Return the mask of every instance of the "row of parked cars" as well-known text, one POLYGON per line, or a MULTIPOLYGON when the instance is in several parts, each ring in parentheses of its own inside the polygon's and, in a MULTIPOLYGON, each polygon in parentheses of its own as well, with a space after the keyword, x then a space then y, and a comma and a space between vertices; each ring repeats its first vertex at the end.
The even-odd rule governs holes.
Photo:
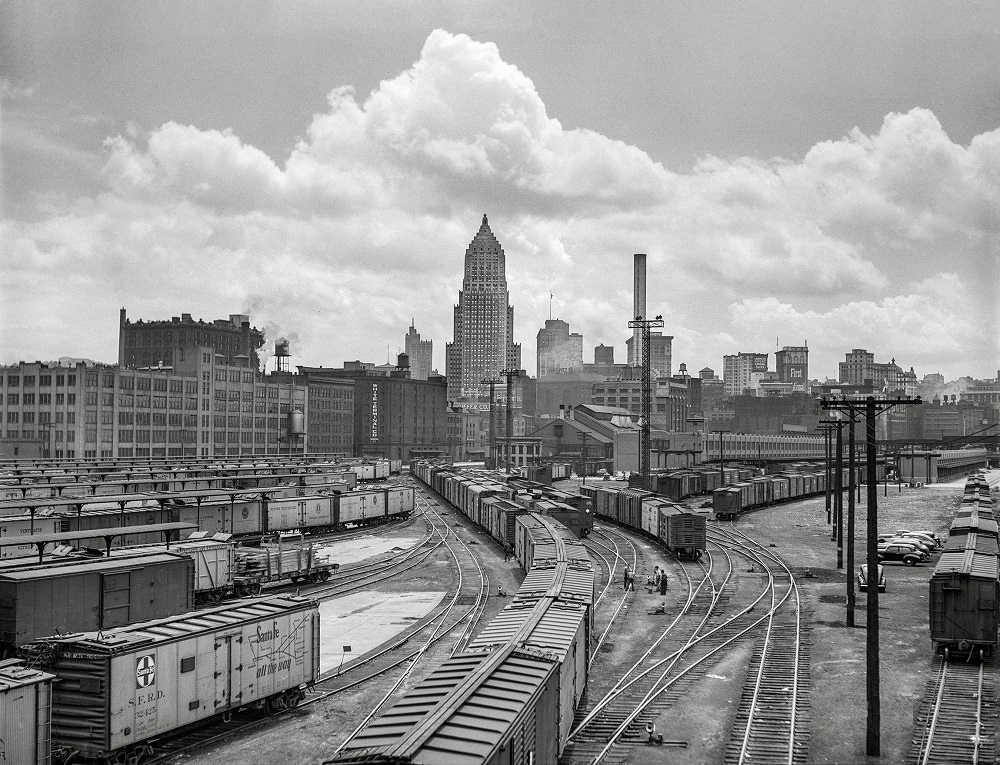
MULTIPOLYGON (((944 544, 942 540, 930 531, 901 529, 893 532, 880 535, 878 539, 878 581, 877 586, 880 593, 886 591, 887 584, 884 572, 883 562, 900 562, 905 565, 912 566, 925 562, 932 553, 942 548, 944 544)), ((861 591, 867 591, 868 585, 867 566, 861 565, 858 575, 858 586, 861 591)))

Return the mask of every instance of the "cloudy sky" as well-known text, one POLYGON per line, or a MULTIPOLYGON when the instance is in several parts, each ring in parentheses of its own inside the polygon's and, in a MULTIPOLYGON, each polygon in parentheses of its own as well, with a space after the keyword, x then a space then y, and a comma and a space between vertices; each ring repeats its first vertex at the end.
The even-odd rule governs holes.
POLYGON ((116 361, 118 309, 125 306, 131 319, 161 319, 186 312, 208 320, 246 312, 269 336, 292 339, 293 363, 339 367, 345 360, 385 361, 400 350, 410 321, 434 346, 434 364, 442 373, 465 251, 485 212, 507 255, 507 275, 525 368, 535 372, 535 335, 550 313, 583 334, 586 362, 597 344, 612 344, 623 361, 632 302, 632 253, 649 253, 648 309, 663 316, 677 363, 722 370, 722 355, 809 343, 811 377, 835 377, 844 353, 859 346, 923 375, 995 377, 1000 361, 1000 8, 997 2, 626 2, 622 3, 279 0, 272 2, 5 0, 0 6, 0 363, 73 356, 116 361))

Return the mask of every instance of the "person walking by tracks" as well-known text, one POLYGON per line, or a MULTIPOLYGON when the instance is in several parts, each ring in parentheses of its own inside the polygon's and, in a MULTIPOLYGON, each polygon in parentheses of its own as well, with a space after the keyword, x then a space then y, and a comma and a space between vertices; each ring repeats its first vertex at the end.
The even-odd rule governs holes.
POLYGON ((628 564, 626 564, 623 580, 623 589, 626 591, 630 590, 634 591, 634 574, 628 564))

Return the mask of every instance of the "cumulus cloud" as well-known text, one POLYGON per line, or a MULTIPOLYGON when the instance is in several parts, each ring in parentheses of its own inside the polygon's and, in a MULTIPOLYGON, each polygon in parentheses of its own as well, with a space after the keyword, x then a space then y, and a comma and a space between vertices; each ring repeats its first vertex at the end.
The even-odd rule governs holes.
MULTIPOLYGON (((820 141, 800 160, 704 157, 689 174, 666 169, 642 150, 584 128, 567 129, 549 113, 529 77, 503 58, 495 45, 439 30, 430 34, 414 65, 361 98, 350 85, 332 83, 325 112, 315 115, 289 156, 276 160, 232 132, 168 122, 145 134, 132 126, 104 141, 103 193, 88 198, 40 197, 35 218, 3 222, 3 264, 33 288, 0 287, 4 301, 28 312, 43 303, 66 317, 88 315, 91 296, 99 293, 115 304, 90 333, 109 337, 102 355, 113 359, 118 304, 152 319, 184 311, 207 316, 251 309, 255 323, 292 336, 303 363, 333 365, 349 357, 376 360, 399 345, 412 318, 423 337, 436 340, 436 366, 443 370, 444 343, 451 340, 451 307, 457 298, 463 252, 486 211, 507 253, 508 279, 525 360, 533 368, 533 337, 548 315, 550 290, 559 297, 560 316, 585 335, 585 346, 624 343, 631 306, 631 254, 649 253, 648 304, 663 316, 690 369, 721 366, 721 354, 769 348, 776 334, 807 338, 830 375, 840 355, 854 346, 882 350, 908 366, 944 358, 957 367, 996 358, 996 298, 980 286, 984 273, 999 282, 1000 130, 983 133, 963 147, 952 142, 934 114, 925 109, 889 114, 873 136, 858 131, 820 141), (53 300, 42 273, 74 279, 79 295, 53 300)), ((21 356, 97 353, 58 335, 37 350, 38 336, 13 328, 8 340, 21 356)))

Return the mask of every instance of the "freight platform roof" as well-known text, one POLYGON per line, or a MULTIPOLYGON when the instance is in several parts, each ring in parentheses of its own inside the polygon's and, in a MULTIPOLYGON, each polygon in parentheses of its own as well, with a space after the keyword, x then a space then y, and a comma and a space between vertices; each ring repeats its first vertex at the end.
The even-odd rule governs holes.
POLYGON ((109 552, 113 538, 120 536, 158 532, 163 533, 168 547, 174 532, 178 532, 188 529, 198 529, 198 524, 187 522, 171 522, 167 523, 84 530, 80 531, 29 535, 0 538, 0 547, 17 546, 34 544, 38 550, 40 563, 43 556, 45 547, 49 544, 58 544, 75 540, 99 537, 104 539, 109 552))
POLYGON ((0 501, 0 518, 10 509, 33 510, 70 505, 84 507, 89 504, 102 503, 116 503, 123 507, 135 502, 149 501, 162 503, 175 499, 202 499, 222 495, 232 498, 242 495, 260 495, 294 487, 281 486, 275 487, 243 489, 227 488, 194 490, 175 492, 150 492, 107 495, 69 496, 38 498, 30 498, 0 501))

